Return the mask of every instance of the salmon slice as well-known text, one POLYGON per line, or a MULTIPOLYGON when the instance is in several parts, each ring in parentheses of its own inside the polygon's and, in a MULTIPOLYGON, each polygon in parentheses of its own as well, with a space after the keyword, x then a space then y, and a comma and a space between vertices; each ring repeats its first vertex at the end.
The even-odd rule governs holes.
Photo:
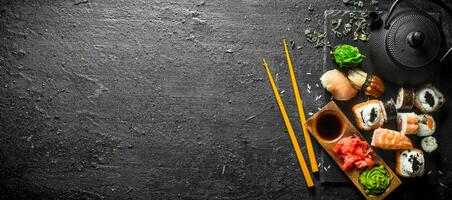
POLYGON ((428 128, 431 129, 433 129, 434 123, 433 119, 431 118, 427 118, 427 119, 426 123, 428 128))
POLYGON ((411 141, 408 137, 403 134, 399 132, 387 129, 381 128, 379 128, 375 130, 374 131, 371 144, 372 146, 387 150, 409 149, 413 149, 413 145, 411 141))
POLYGON ((418 115, 412 114, 408 115, 407 116, 407 120, 408 124, 417 124, 418 121, 417 116, 418 115))

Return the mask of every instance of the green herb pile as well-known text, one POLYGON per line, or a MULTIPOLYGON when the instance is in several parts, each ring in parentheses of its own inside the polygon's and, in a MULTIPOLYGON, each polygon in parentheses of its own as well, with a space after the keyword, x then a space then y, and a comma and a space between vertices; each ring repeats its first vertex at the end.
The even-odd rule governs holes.
POLYGON ((367 169, 360 174, 359 179, 360 184, 362 185, 366 193, 366 194, 373 195, 377 195, 383 193, 389 186, 391 181, 391 177, 388 172, 384 167, 385 166, 377 166, 379 167, 374 167, 370 169, 367 169))
POLYGON ((356 47, 350 45, 344 44, 336 47, 334 51, 332 52, 332 56, 335 61, 341 68, 346 67, 355 67, 359 65, 365 57, 364 55, 360 54, 359 49, 356 47))

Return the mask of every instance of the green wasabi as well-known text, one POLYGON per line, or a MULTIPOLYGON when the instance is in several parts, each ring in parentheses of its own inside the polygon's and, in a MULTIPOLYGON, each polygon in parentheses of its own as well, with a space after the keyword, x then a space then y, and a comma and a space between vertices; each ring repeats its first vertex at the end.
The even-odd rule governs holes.
POLYGON ((346 67, 355 67, 359 65, 363 60, 365 57, 364 55, 360 54, 360 52, 358 48, 350 45, 344 44, 336 47, 334 51, 332 53, 333 58, 336 62, 341 68, 346 67))
POLYGON ((366 193, 366 194, 373 195, 377 195, 383 193, 387 189, 390 184, 391 180, 391 177, 388 172, 384 167, 385 166, 377 166, 379 167, 374 167, 370 169, 367 169, 361 173, 359 177, 359 181, 363 187, 366 193))

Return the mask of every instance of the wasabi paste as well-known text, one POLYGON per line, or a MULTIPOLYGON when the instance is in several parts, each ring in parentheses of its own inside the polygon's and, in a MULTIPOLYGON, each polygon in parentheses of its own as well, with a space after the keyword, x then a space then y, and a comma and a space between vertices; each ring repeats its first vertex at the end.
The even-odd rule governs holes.
POLYGON ((388 172, 384 167, 385 166, 377 166, 379 167, 374 167, 370 169, 367 169, 361 173, 359 177, 359 181, 363 187, 366 193, 366 194, 373 195, 377 195, 383 193, 387 189, 390 184, 391 180, 391 177, 388 172))

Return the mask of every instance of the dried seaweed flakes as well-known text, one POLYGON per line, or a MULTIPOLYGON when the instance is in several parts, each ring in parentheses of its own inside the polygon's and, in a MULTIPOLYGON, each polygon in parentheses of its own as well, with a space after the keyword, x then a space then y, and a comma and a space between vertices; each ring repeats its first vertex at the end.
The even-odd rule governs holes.
POLYGON ((337 38, 341 39, 347 36, 352 32, 353 32, 353 40, 358 41, 369 41, 370 29, 369 27, 370 25, 368 18, 368 14, 365 12, 350 12, 348 16, 349 18, 348 22, 343 22, 344 19, 340 18, 336 18, 331 20, 331 30, 337 38))
POLYGON ((304 34, 306 38, 306 40, 312 44, 317 48, 322 47, 328 44, 325 40, 325 33, 321 32, 322 31, 317 31, 310 28, 304 30, 304 34))

